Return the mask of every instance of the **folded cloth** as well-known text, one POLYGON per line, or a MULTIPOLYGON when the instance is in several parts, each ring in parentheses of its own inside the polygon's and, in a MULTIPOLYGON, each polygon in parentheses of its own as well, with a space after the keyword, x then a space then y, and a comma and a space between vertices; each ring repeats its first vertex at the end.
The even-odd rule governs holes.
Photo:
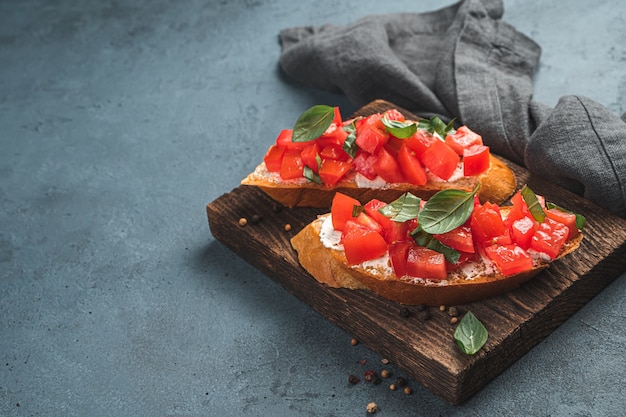
POLYGON ((281 30, 279 37, 282 48, 280 65, 289 76, 315 88, 344 93, 357 107, 376 99, 385 99, 425 117, 437 115, 446 121, 454 118, 481 134, 492 151, 528 168, 531 173, 548 177, 554 182, 625 218, 626 214, 626 121, 591 99, 579 96, 564 96, 554 108, 533 101, 533 78, 542 49, 532 40, 501 19, 504 11, 502 0, 465 0, 434 12, 372 15, 345 26, 297 27, 281 30))

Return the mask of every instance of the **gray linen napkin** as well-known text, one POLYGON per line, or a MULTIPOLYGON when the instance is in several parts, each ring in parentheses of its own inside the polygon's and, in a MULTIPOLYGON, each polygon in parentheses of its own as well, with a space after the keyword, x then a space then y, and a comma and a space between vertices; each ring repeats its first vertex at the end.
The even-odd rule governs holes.
POLYGON ((425 117, 436 114, 446 120, 455 118, 481 134, 494 153, 501 155, 621 216, 626 218, 626 121, 600 104, 586 97, 570 95, 562 97, 554 109, 532 100, 533 78, 541 53, 540 47, 533 41, 502 20, 503 8, 501 0, 464 0, 451 6, 429 13, 408 13, 367 16, 347 26, 295 27, 282 30, 279 37, 282 48, 280 66, 289 76, 316 88, 343 93, 356 105, 360 106, 377 99, 385 99, 425 117))

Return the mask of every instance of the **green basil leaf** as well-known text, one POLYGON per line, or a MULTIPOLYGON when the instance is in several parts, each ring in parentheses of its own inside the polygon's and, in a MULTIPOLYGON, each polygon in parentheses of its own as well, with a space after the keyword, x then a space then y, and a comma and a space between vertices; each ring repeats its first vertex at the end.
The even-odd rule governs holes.
POLYGON ((546 208, 549 209, 556 209, 566 213, 574 214, 576 217, 576 225, 578 230, 583 230, 583 229, 586 224, 586 219, 584 216, 566 209, 559 206, 555 204, 550 202, 546 202, 546 208))
POLYGON ((386 115, 381 118, 382 123, 385 127, 387 132, 400 139, 406 139, 412 136, 417 130, 417 125, 412 122, 403 122, 395 120, 389 120, 386 115))
POLYGON ((393 221, 400 222, 404 222, 417 218, 420 208, 421 199, 412 194, 407 192, 394 201, 379 209, 381 213, 393 221))
POLYGON ((526 185, 524 185, 521 190, 521 194, 528 207, 530 212, 534 219, 541 223, 545 218, 545 213, 542 208, 539 202, 535 193, 526 185))
POLYGON ((365 206, 359 205, 354 205, 352 211, 352 217, 356 218, 357 217, 358 217, 360 213, 365 212, 365 206))
POLYGON ((418 217, 418 221, 423 230, 432 234, 442 234, 450 231, 464 224, 471 214, 474 206, 474 196, 480 188, 480 183, 471 193, 454 189, 441 190, 430 198, 419 213, 418 217))
POLYGON ((421 119, 418 124, 418 128, 426 130, 433 134, 437 133, 442 139, 445 139, 446 135, 451 132, 455 130, 454 125, 455 119, 453 119, 446 125, 439 117, 435 115, 428 119, 421 119))
POLYGON ((342 146, 342 148, 353 160, 356 155, 359 148, 356 142, 356 125, 354 121, 348 125, 344 126, 343 128, 348 134, 348 135, 342 146))
POLYGON ((306 166, 305 165, 303 172, 303 176, 308 180, 317 184, 322 185, 322 182, 320 176, 313 171, 310 167, 306 166))
POLYGON ((314 140, 320 137, 330 126, 334 119, 334 107, 323 105, 315 105, 301 114, 294 125, 292 137, 292 142, 306 142, 314 140))
POLYGON ((468 311, 460 321, 454 333, 454 338, 458 345, 465 354, 472 355, 478 352, 483 347, 487 340, 488 336, 488 332, 484 326, 471 311, 468 311))

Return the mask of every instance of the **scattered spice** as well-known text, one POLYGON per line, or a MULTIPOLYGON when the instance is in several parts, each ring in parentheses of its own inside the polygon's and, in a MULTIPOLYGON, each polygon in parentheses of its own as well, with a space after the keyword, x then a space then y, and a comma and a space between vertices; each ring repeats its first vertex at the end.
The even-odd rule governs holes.
POLYGON ((439 308, 439 310, 443 312, 443 311, 447 310, 446 309, 445 305, 440 305, 439 308))
POLYGON ((382 358, 381 361, 381 363, 385 365, 389 364, 390 361, 388 359, 384 358, 382 358))
POLYGON ((397 377, 396 380, 396 385, 399 387, 403 387, 407 385, 407 381, 402 377, 397 377))
POLYGON ((454 316, 456 317, 451 317, 450 322, 452 324, 456 324, 458 321, 458 317, 454 316))
POLYGON ((369 382, 375 385, 379 385, 381 381, 377 374, 372 370, 368 370, 364 372, 364 378, 366 382, 369 382))
POLYGON ((365 365, 367 362, 367 360, 365 359, 363 359, 357 362, 361 364, 361 365, 365 365))
POLYGON ((391 374, 390 373, 387 369, 383 369, 381 372, 381 377, 387 379, 385 378, 389 378, 391 374))
POLYGON ((404 307, 403 306, 400 310, 400 316, 404 318, 406 318, 410 316, 410 310, 408 308, 404 307))
POLYGON ((412 392, 411 388, 407 386, 408 387, 405 387, 403 391, 406 395, 410 395, 412 392))
POLYGON ((378 411, 379 409, 376 403, 374 402, 370 402, 372 403, 367 404, 366 409, 368 413, 372 414, 378 411))
POLYGON ((246 226, 248 221, 247 220, 245 217, 241 217, 238 222, 239 226, 246 226))
POLYGON ((354 375, 350 374, 348 378, 348 382, 352 385, 358 384, 360 382, 360 378, 354 375))
POLYGON ((262 216, 258 215, 259 214, 255 214, 251 216, 251 220, 250 220, 252 224, 257 224, 262 220, 262 216))
POLYGON ((292 227, 288 222, 286 225, 285 223, 284 230, 286 231, 290 231, 292 227))
POLYGON ((397 387, 396 386, 396 385, 392 383, 392 384, 389 385, 389 389, 392 391, 395 391, 397 387))
POLYGON ((431 319, 431 314, 429 309, 428 308, 422 309, 424 310, 419 311, 417 315, 418 319, 423 320, 421 321, 426 321, 431 319))
POLYGON ((448 310, 449 315, 453 317, 457 317, 459 314, 457 307, 451 306, 448 310))
POLYGON ((358 340, 356 338, 352 338, 350 342, 352 346, 354 346, 358 344, 358 340))
POLYGON ((417 310, 421 312, 422 311, 424 311, 428 309, 428 307, 427 306, 423 304, 420 304, 416 306, 417 310))

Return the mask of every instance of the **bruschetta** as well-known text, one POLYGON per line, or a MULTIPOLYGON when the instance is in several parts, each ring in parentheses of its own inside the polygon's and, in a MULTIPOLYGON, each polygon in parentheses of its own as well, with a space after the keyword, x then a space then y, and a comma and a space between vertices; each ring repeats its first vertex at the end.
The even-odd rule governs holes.
POLYGON ((525 186, 511 198, 512 205, 500 206, 489 202, 481 203, 476 197, 477 191, 442 190, 427 201, 409 193, 390 203, 375 199, 362 204, 352 197, 339 193, 334 196, 330 213, 319 216, 291 239, 300 263, 315 279, 329 287, 370 290, 384 298, 406 305, 460 305, 492 297, 517 288, 546 268, 554 261, 576 250, 583 238, 584 218, 548 202, 525 186))
POLYGON ((516 178, 511 169, 500 159, 491 154, 488 147, 483 144, 482 137, 465 126, 453 128, 453 121, 445 125, 436 115, 430 119, 408 120, 399 110, 393 109, 363 117, 343 120, 338 107, 317 105, 302 113, 292 129, 283 129, 256 169, 243 180, 241 184, 258 187, 274 199, 288 207, 310 207, 329 208, 335 193, 339 192, 364 201, 374 198, 389 202, 408 192, 425 199, 444 189, 456 189, 470 191, 480 184, 479 200, 500 204, 512 195, 516 188, 516 178))

